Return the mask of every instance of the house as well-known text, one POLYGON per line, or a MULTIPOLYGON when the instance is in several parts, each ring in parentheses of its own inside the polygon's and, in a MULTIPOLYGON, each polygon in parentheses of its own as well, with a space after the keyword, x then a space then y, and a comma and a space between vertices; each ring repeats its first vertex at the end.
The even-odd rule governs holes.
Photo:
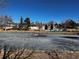
POLYGON ((30 30, 33 30, 38 31, 39 30, 39 26, 35 25, 31 25, 30 28, 30 30))
POLYGON ((43 26, 39 29, 43 31, 45 30, 45 25, 41 25, 43 26))

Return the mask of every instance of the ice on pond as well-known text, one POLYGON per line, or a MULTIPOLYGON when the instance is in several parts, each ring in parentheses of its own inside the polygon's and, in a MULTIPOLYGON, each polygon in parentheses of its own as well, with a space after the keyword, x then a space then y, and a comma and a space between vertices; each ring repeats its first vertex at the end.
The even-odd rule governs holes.
POLYGON ((4 45, 7 45, 11 47, 22 48, 26 48, 39 49, 49 50, 55 48, 61 49, 72 50, 79 50, 79 40, 77 39, 79 39, 77 35, 57 35, 43 34, 32 33, 24 32, 0 32, 0 45, 1 49, 4 45), (73 39, 71 38, 74 37, 73 39))

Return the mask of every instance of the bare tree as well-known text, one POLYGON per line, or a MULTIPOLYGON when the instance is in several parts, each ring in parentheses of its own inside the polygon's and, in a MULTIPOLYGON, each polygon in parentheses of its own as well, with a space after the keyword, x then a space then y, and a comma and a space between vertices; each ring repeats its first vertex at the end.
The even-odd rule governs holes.
POLYGON ((0 8, 5 8, 6 7, 8 3, 7 4, 8 0, 0 0, 0 8))
POLYGON ((76 22, 71 19, 68 19, 68 21, 67 19, 65 23, 66 27, 67 28, 76 28, 76 22))

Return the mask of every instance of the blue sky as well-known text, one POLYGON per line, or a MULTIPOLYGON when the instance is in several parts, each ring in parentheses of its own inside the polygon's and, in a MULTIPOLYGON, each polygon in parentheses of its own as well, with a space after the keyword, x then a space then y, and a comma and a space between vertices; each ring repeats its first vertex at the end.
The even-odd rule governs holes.
POLYGON ((31 21, 34 22, 38 21, 41 22, 47 22, 52 21, 60 23, 65 21, 66 19, 71 18, 75 21, 78 22, 79 22, 79 0, 8 0, 7 2, 7 6, 6 4, 5 8, 0 8, 0 15, 7 15, 12 17, 14 22, 19 22, 19 17, 22 16, 25 20, 26 17, 30 17, 31 21))

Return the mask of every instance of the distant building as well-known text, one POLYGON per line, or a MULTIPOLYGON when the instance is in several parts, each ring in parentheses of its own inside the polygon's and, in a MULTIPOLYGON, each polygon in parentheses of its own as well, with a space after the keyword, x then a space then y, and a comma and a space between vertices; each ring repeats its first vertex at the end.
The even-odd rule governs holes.
POLYGON ((36 25, 31 25, 30 28, 30 30, 39 30, 39 27, 36 25))
POLYGON ((39 29, 42 30, 44 31, 45 29, 45 25, 41 25, 43 26, 39 29))

